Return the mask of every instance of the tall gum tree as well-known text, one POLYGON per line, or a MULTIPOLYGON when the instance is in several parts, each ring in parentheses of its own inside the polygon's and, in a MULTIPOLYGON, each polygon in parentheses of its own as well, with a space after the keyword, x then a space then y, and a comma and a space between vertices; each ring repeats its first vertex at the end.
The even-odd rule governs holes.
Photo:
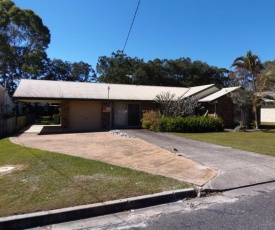
POLYGON ((265 91, 271 91, 275 92, 275 61, 271 61, 264 63, 265 67, 265 69, 261 74, 262 80, 263 78, 262 84, 265 91))
POLYGON ((219 87, 223 87, 228 85, 228 70, 221 68, 210 66, 206 63, 199 61, 193 61, 189 58, 167 59, 158 59, 150 60, 146 62, 142 59, 136 58, 131 58, 121 51, 117 51, 112 53, 111 57, 105 56, 99 57, 96 69, 97 69, 98 79, 99 82, 111 83, 132 84, 174 86, 187 87, 210 84, 215 84, 219 87), (128 78, 131 74, 132 78, 128 78))
POLYGON ((35 78, 41 75, 42 73, 44 63, 47 57, 46 50, 50 41, 50 31, 43 23, 41 18, 32 11, 18 8, 11 0, 0 0, 0 82, 5 83, 9 92, 13 92, 16 87, 16 81, 22 78, 35 78))
POLYGON ((82 82, 93 82, 97 81, 95 72, 91 65, 82 61, 78 62, 73 62, 73 63, 59 59, 48 59, 46 66, 45 72, 44 76, 41 77, 41 79, 46 80, 67 81, 82 82))

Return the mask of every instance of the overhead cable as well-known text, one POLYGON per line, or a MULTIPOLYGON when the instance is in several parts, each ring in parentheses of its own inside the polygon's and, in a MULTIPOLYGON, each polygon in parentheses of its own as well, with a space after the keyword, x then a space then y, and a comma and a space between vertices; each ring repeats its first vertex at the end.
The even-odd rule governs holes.
POLYGON ((125 43, 122 51, 124 54, 124 51, 126 47, 130 34, 135 20, 139 7, 141 0, 139 0, 138 3, 134 16, 129 30, 125 43))

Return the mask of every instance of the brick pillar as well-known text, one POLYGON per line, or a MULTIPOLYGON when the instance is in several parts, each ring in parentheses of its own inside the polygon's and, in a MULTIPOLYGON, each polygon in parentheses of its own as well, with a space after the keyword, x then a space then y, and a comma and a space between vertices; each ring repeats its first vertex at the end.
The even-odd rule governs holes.
POLYGON ((112 122, 110 116, 112 116, 112 114, 110 114, 112 111, 112 106, 110 102, 103 102, 102 105, 102 119, 101 124, 102 122, 102 128, 105 129, 110 129, 110 122, 112 122))
POLYGON ((61 123, 62 128, 67 129, 69 129, 69 122, 70 106, 70 102, 68 101, 62 101, 60 105, 60 110, 61 108, 60 114, 61 112, 61 119, 60 117, 61 123))

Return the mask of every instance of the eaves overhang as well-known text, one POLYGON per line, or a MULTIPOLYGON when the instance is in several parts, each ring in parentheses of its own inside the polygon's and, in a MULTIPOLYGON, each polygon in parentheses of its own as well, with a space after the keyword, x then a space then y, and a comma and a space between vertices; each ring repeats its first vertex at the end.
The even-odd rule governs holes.
POLYGON ((21 97, 13 97, 16 101, 20 102, 33 103, 43 102, 50 103, 61 103, 61 101, 94 101, 117 102, 121 101, 128 102, 133 102, 156 103, 156 101, 154 100, 144 100, 126 99, 96 99, 78 98, 45 98, 21 97))

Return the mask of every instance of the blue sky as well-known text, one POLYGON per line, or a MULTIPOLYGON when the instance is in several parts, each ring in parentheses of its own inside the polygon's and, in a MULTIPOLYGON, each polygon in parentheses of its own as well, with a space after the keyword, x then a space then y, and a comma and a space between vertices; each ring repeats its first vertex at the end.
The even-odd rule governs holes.
MULTIPOLYGON (((262 61, 275 60, 275 12, 275 0, 269 0, 187 0, 142 0, 125 51, 128 56, 142 58, 146 61, 158 58, 176 59, 182 57, 188 57, 194 60, 200 60, 214 66, 229 68, 235 58, 244 55, 249 50, 258 55, 262 61)), ((31 9, 42 18, 43 22, 51 31, 51 42, 47 51, 49 57, 73 62, 82 61, 89 63, 95 68, 99 56, 110 56, 113 51, 122 50, 139 0, 15 0, 14 3, 22 9, 31 9)))

